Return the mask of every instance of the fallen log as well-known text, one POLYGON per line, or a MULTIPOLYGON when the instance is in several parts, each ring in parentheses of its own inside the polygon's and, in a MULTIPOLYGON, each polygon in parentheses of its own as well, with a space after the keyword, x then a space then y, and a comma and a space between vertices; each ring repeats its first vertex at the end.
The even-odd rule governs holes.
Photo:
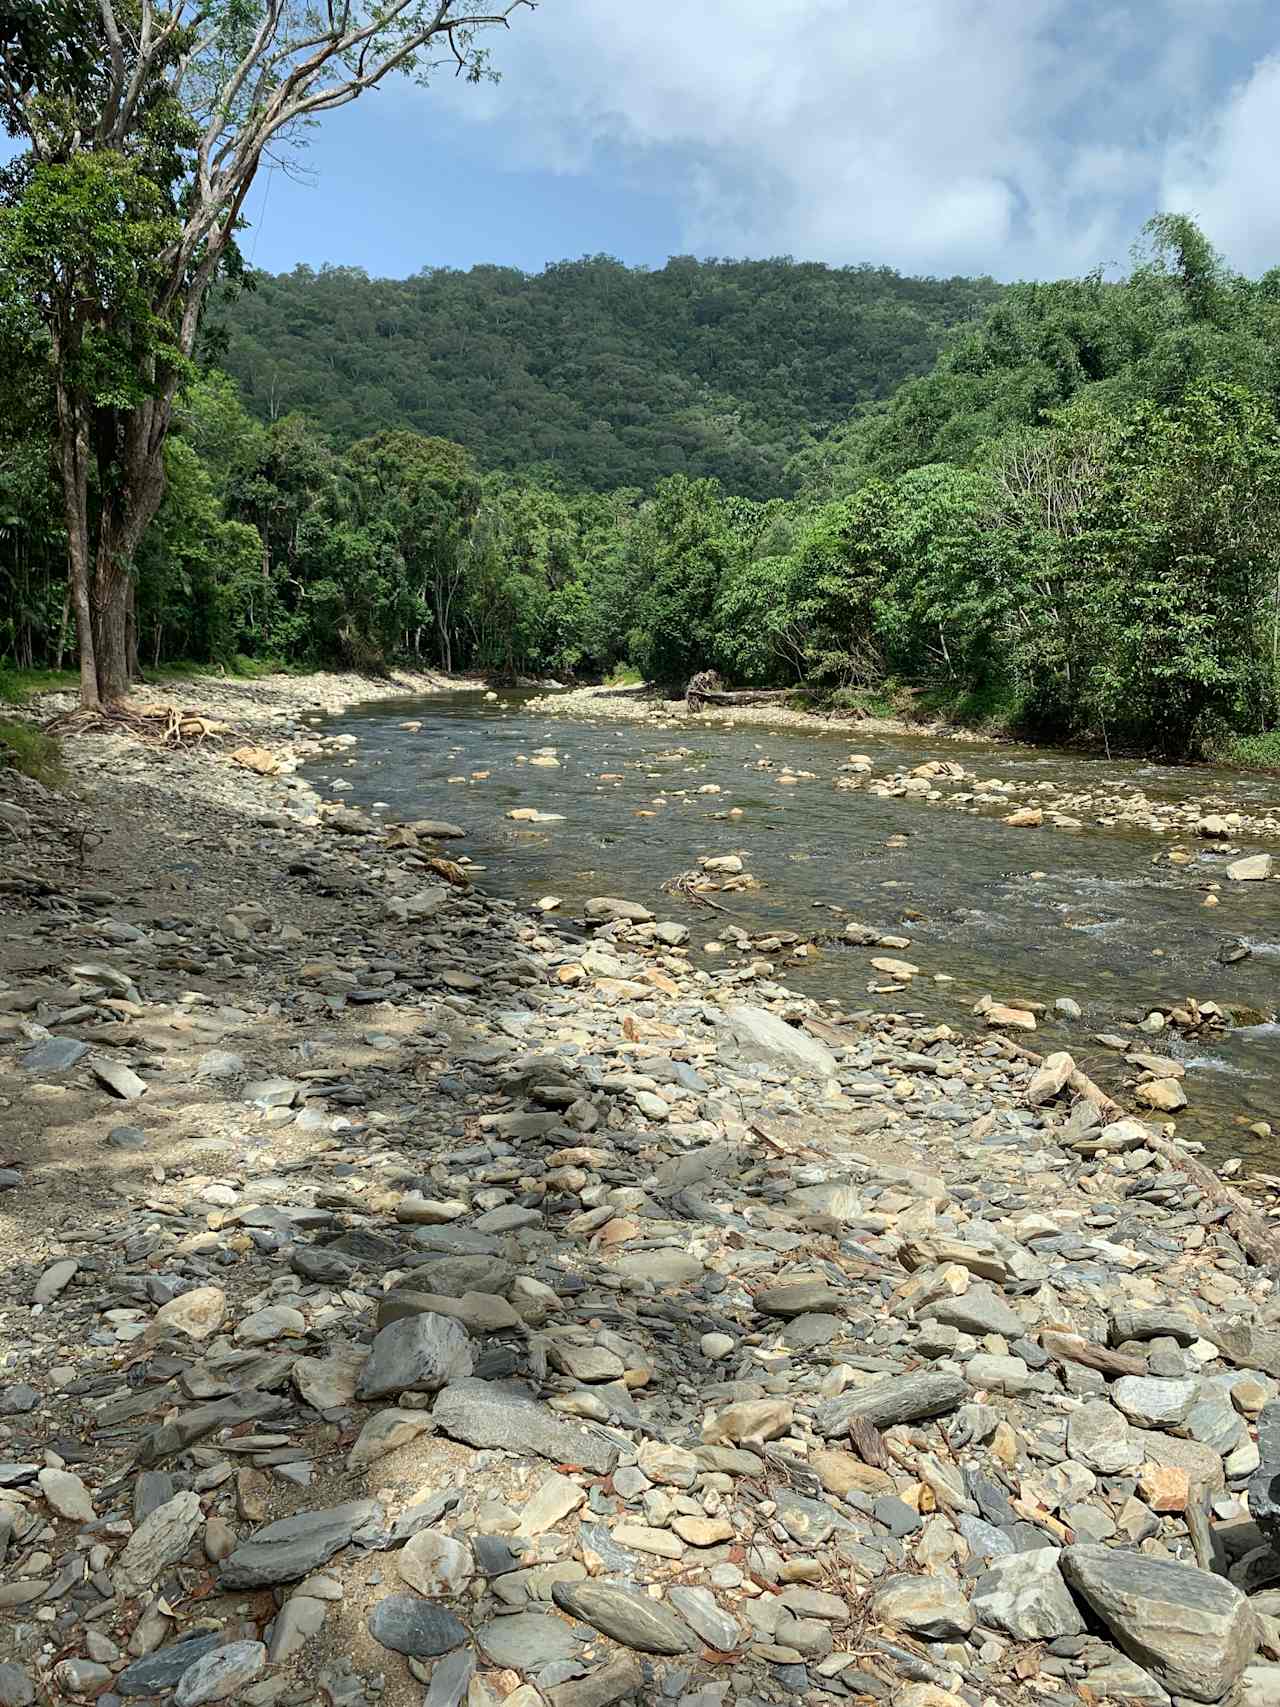
POLYGON ((687 702, 690 710, 696 711, 704 705, 723 706, 739 706, 755 704, 780 703, 786 699, 789 690, 747 690, 735 691, 695 690, 691 686, 687 694, 687 702))

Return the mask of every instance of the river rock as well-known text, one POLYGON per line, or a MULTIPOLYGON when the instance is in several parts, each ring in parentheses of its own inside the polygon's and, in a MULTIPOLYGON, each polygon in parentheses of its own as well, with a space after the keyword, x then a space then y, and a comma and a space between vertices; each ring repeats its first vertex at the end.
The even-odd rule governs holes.
POLYGON ((157 1328, 166 1331, 175 1331, 197 1341, 207 1338, 221 1326, 226 1316, 227 1302, 223 1289, 213 1285, 197 1288, 184 1293, 164 1304, 157 1311, 154 1321, 157 1328))
POLYGON ((1199 1385, 1196 1381, 1134 1376, 1124 1376, 1112 1384, 1109 1394, 1110 1400, 1130 1422, 1144 1428, 1169 1429, 1176 1427, 1187 1417, 1197 1399, 1199 1385))
POLYGON ((396 1556, 396 1565, 402 1579, 420 1594, 428 1598, 455 1597, 464 1592, 472 1577, 474 1568, 469 1548, 463 1543, 437 1530, 425 1529, 414 1535, 396 1556))
POLYGON ((444 1656, 432 1669, 430 1683, 422 1707, 460 1707, 468 1692, 476 1671, 476 1658, 470 1650, 460 1648, 444 1656))
POLYGON ((268 1658, 271 1665, 280 1665, 304 1648, 307 1642, 321 1630, 328 1608, 326 1601, 296 1591, 285 1603, 276 1617, 272 1631, 268 1658))
POLYGON ((348 1472, 357 1472, 433 1430, 434 1424, 430 1413, 390 1408, 376 1413, 365 1422, 347 1457, 348 1472))
POLYGON ((1070 1587, 1108 1627, 1122 1649, 1172 1693, 1209 1704, 1229 1694, 1258 1648, 1262 1630, 1244 1594, 1224 1579, 1185 1564, 1092 1545, 1074 1545, 1063 1550, 1060 1567, 1070 1587))
POLYGON ((727 1008, 720 1023, 721 1033, 720 1051, 722 1058, 748 1066, 754 1063, 823 1078, 831 1077, 836 1071, 835 1057, 825 1044, 766 1009, 739 1004, 727 1008))
POLYGON ((1261 881, 1269 878, 1272 874, 1273 862, 1272 855, 1267 852, 1241 858, 1226 867, 1227 877, 1236 881, 1261 881))
POLYGON ((1071 1457, 1097 1473, 1111 1475, 1134 1469, 1143 1461, 1142 1447, 1131 1435, 1128 1421, 1122 1413, 1105 1400, 1088 1401, 1071 1414, 1068 1421, 1067 1447, 1071 1457))
POLYGON ((377 1332, 357 1389, 360 1398, 373 1399, 412 1390, 434 1392, 449 1383, 470 1375, 473 1365, 469 1339, 464 1329, 454 1319, 423 1312, 396 1320, 377 1332))
POLYGON ((932 1320, 980 1338, 988 1334, 998 1334, 1008 1338, 1017 1338, 1026 1331, 1026 1323, 1001 1295, 986 1286, 971 1286, 960 1296, 941 1299, 924 1307, 920 1312, 921 1320, 932 1320))
POLYGON ((581 1638, 561 1620, 545 1613, 528 1612, 492 1620, 477 1632, 477 1645, 492 1664, 536 1672, 555 1662, 575 1659, 582 1645, 581 1638))
POLYGON ((46 1501, 57 1515, 69 1521, 83 1524, 93 1522, 96 1515, 92 1498, 80 1477, 69 1471, 47 1468, 40 1471, 38 1477, 39 1486, 46 1501))
POLYGON ((815 1422, 818 1432, 828 1438, 846 1434, 852 1420, 861 1418, 881 1430, 900 1423, 943 1414, 958 1405, 971 1391, 969 1384, 963 1376, 953 1372, 931 1371, 889 1377, 822 1403, 817 1407, 815 1422))
POLYGON ((591 922, 604 922, 645 923, 653 920, 652 912, 639 903, 612 897, 593 897, 586 901, 584 910, 586 919, 591 922))
POLYGON ((0 1661, 0 1707, 34 1707, 37 1698, 34 1684, 27 1673, 17 1665, 6 1661, 0 1661))
POLYGON ((33 1291, 32 1298, 35 1304, 43 1306, 52 1303, 65 1289, 78 1270, 80 1264, 74 1259, 64 1259, 50 1265, 41 1276, 33 1291))
POLYGON ((503 1381, 488 1381, 471 1378, 450 1383, 437 1397, 432 1414, 439 1431, 476 1448, 502 1447, 506 1450, 532 1452, 557 1463, 577 1465, 598 1474, 609 1474, 618 1463, 619 1447, 604 1436, 560 1418, 520 1386, 503 1381))
POLYGON ((964 1639, 973 1627, 974 1617, 967 1600, 956 1584, 942 1576, 898 1575, 877 1585, 872 1595, 872 1609, 877 1620, 932 1640, 964 1639))
POLYGON ((1273 1541, 1280 1538, 1280 1399, 1272 1399, 1259 1413, 1256 1438, 1261 1462, 1248 1483, 1248 1505, 1251 1516, 1273 1541))
POLYGON ((233 1589, 256 1588, 298 1580, 318 1568, 351 1542, 354 1532, 381 1519, 383 1509, 376 1500, 363 1499, 303 1513, 268 1524, 235 1550, 219 1569, 223 1586, 233 1589))
POLYGON ((198 1659, 181 1677, 174 1692, 174 1707, 204 1707, 204 1704, 235 1699, 243 1688, 260 1676, 267 1662, 267 1650, 263 1644, 255 1641, 236 1641, 214 1649, 198 1659))
POLYGON ((382 1646, 407 1656, 432 1657, 446 1653, 462 1645, 468 1638, 467 1630, 451 1612, 416 1596, 397 1594, 386 1596, 375 1605, 368 1617, 369 1632, 382 1646))
POLYGON ((126 1597, 142 1593, 165 1571, 185 1555, 203 1521, 199 1496, 193 1492, 180 1492, 152 1511, 133 1533, 116 1563, 112 1573, 118 1592, 126 1597))
POLYGON ((718 1652, 733 1652, 743 1638, 741 1628, 736 1619, 720 1607, 712 1593, 704 1587, 674 1584, 667 1590, 667 1598, 675 1610, 703 1642, 718 1652))
POLYGON ((1026 1093, 1026 1100, 1029 1106, 1038 1107, 1050 1101, 1061 1092, 1076 1069, 1074 1058, 1064 1050, 1047 1055, 1040 1066, 1033 1074, 1026 1093))
POLYGON ((131 1663, 116 1676, 114 1686, 117 1693, 126 1698, 155 1695, 171 1689, 188 1670, 203 1656, 224 1645, 223 1635, 216 1633, 201 1634, 175 1641, 131 1663))
POLYGON ((461 826, 445 821, 425 818, 412 821, 407 827, 419 836, 431 839, 460 839, 465 837, 467 833, 461 826))
POLYGON ((1046 1547, 995 1560, 976 1585, 969 1607, 977 1623, 1000 1631, 1020 1641, 1045 1641, 1082 1633, 1085 1624, 1061 1574, 1058 1549, 1046 1547))
POLYGON ((842 1295, 834 1290, 823 1279, 790 1283, 763 1289, 755 1294, 754 1303, 756 1310, 763 1314, 786 1319, 797 1317, 811 1311, 838 1310, 843 1302, 842 1295))
POLYGON ((554 1601, 561 1609, 627 1646, 648 1653, 673 1655, 691 1651, 696 1645, 694 1636, 685 1623, 666 1606, 637 1591, 602 1582, 556 1583, 552 1591, 554 1601))

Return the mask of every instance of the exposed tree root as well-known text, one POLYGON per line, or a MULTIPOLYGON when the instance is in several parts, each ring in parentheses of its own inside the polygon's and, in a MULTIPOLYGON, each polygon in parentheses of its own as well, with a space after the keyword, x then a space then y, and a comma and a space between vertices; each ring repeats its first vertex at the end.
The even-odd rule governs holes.
POLYGON ((126 733, 144 744, 167 748, 202 745, 207 739, 229 737, 234 733, 229 725, 193 712, 182 711, 172 705, 144 704, 125 699, 96 709, 79 708, 56 718, 45 726, 52 733, 126 733))

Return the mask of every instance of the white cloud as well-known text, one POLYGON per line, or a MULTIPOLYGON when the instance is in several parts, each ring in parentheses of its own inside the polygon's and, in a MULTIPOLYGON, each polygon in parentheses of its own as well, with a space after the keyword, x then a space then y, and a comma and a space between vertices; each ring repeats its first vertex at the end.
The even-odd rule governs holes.
POLYGON ((536 14, 517 14, 510 35, 493 44, 505 80, 493 90, 459 92, 457 112, 487 123, 495 152, 504 163, 568 174, 603 172, 661 190, 678 210, 687 245, 702 253, 792 253, 838 261, 880 259, 914 270, 1055 274, 1123 260, 1138 226, 1157 206, 1199 205, 1218 243, 1257 255, 1280 223, 1280 190, 1267 189, 1271 224, 1250 233, 1246 211, 1276 157, 1280 131, 1280 69, 1262 65, 1216 122, 1205 122, 1215 97, 1215 55, 1248 37, 1250 20, 1268 17, 1259 0, 1205 7, 1202 0, 798 0, 689 0, 670 8, 644 0, 543 0, 536 14))
POLYGON ((1214 241, 1240 270, 1259 271, 1280 262, 1280 56, 1262 60, 1199 131, 1172 149, 1163 184, 1165 204, 1193 213, 1214 241))

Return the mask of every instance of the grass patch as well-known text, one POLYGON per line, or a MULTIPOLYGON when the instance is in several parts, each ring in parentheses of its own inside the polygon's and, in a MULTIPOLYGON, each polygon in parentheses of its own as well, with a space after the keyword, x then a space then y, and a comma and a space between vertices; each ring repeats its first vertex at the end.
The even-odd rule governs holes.
POLYGON ((35 670, 20 670, 7 666, 0 666, 0 704, 20 706, 27 704, 36 695, 47 692, 66 691, 77 692, 79 687, 79 674, 73 671, 35 670))
POLYGON ((643 678, 640 672, 628 664, 618 664, 614 669, 605 679, 604 685, 611 687, 637 686, 642 684, 643 678))
POLYGON ((65 776, 60 746, 56 738, 28 723, 0 717, 0 766, 10 767, 47 786, 56 786, 65 776))
POLYGON ((1280 729, 1252 735, 1235 735, 1216 746, 1212 756, 1219 761, 1246 768, 1280 772, 1280 729))

